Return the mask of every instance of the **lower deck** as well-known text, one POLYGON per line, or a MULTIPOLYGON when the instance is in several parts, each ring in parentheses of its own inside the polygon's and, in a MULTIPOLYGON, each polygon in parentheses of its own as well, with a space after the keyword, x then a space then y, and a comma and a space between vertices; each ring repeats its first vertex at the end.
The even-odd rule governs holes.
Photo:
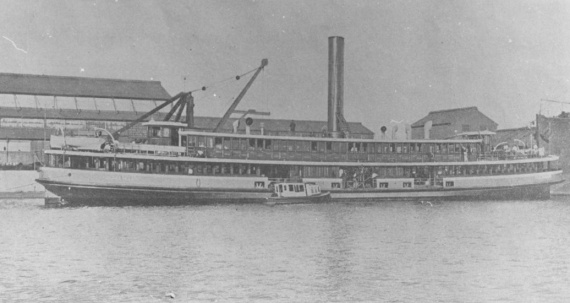
MULTIPOLYGON (((233 176, 212 176, 147 174, 47 167, 42 169, 38 181, 48 190, 69 201, 87 203, 109 202, 115 204, 149 203, 154 204, 180 204, 238 202, 243 203, 260 202, 270 197, 273 191, 272 187, 278 180, 262 176, 239 177, 233 176)), ((372 186, 348 187, 345 180, 341 178, 302 178, 301 182, 311 182, 320 186, 323 191, 331 191, 331 199, 344 200, 411 200, 434 199, 537 199, 548 198, 550 185, 562 182, 562 170, 523 174, 492 176, 460 176, 437 179, 409 178, 374 178, 372 186)))

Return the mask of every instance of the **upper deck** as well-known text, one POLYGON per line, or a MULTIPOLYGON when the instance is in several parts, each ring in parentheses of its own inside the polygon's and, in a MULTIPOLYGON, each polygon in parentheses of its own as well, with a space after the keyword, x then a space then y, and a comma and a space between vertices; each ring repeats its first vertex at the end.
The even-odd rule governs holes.
POLYGON ((275 136, 231 134, 182 130, 178 132, 180 145, 186 148, 187 155, 201 157, 216 158, 272 160, 339 162, 371 162, 382 163, 405 162, 464 162, 469 161, 518 159, 539 156, 538 151, 527 150, 516 153, 491 152, 490 147, 481 140, 390 140, 352 139, 318 137, 275 136))

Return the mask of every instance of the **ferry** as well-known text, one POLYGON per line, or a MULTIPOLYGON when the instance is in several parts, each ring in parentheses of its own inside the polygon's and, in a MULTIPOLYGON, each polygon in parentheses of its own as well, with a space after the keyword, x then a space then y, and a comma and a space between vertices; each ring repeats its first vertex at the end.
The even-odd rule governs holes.
POLYGON ((318 185, 320 189, 330 193, 330 199, 343 201, 424 200, 546 199, 550 197, 550 186, 563 181, 557 156, 544 154, 536 149, 508 153, 493 150, 489 134, 449 140, 376 140, 350 137, 343 114, 343 37, 329 37, 329 86, 327 131, 319 137, 300 137, 292 130, 287 135, 251 134, 246 126, 246 133, 221 132, 221 126, 228 122, 237 105, 258 74, 268 64, 265 59, 214 129, 206 131, 193 126, 193 98, 191 93, 181 93, 114 133, 98 130, 93 137, 76 138, 65 134, 51 137, 51 149, 45 151, 47 165, 41 168, 37 181, 70 204, 182 204, 238 202, 242 203, 267 202, 275 192, 272 188, 276 182, 297 182, 318 185), (116 138, 125 129, 141 121, 148 129, 146 144, 120 142, 116 138), (176 101, 164 121, 147 120, 152 114, 176 101), (180 121, 186 108, 186 123, 180 121))
POLYGON ((270 185, 274 190, 274 192, 270 198, 267 198, 266 204, 270 205, 283 204, 303 204, 325 202, 330 200, 330 192, 322 192, 319 185, 313 183, 291 182, 278 182, 270 185))

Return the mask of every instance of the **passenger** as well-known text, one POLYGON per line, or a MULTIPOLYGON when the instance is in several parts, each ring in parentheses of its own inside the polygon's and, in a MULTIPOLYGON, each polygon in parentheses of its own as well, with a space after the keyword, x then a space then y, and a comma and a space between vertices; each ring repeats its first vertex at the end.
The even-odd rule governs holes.
POLYGON ((296 125, 294 121, 292 120, 290 124, 290 130, 293 134, 296 130, 296 125))

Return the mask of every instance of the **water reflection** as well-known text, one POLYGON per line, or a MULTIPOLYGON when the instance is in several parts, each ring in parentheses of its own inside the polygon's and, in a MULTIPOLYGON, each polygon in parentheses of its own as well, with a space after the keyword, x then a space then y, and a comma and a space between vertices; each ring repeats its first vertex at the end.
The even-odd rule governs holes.
POLYGON ((562 301, 569 296, 569 252, 570 201, 558 199, 549 201, 463 202, 424 203, 400 202, 366 203, 340 203, 270 207, 259 205, 224 205, 161 207, 86 207, 47 209, 36 203, 0 202, 0 268, 4 269, 0 281, 0 292, 7 300, 38 301, 84 301, 161 302, 167 292, 176 293, 176 300, 245 302, 267 300, 280 302, 413 301, 467 302, 508 301, 562 301))

